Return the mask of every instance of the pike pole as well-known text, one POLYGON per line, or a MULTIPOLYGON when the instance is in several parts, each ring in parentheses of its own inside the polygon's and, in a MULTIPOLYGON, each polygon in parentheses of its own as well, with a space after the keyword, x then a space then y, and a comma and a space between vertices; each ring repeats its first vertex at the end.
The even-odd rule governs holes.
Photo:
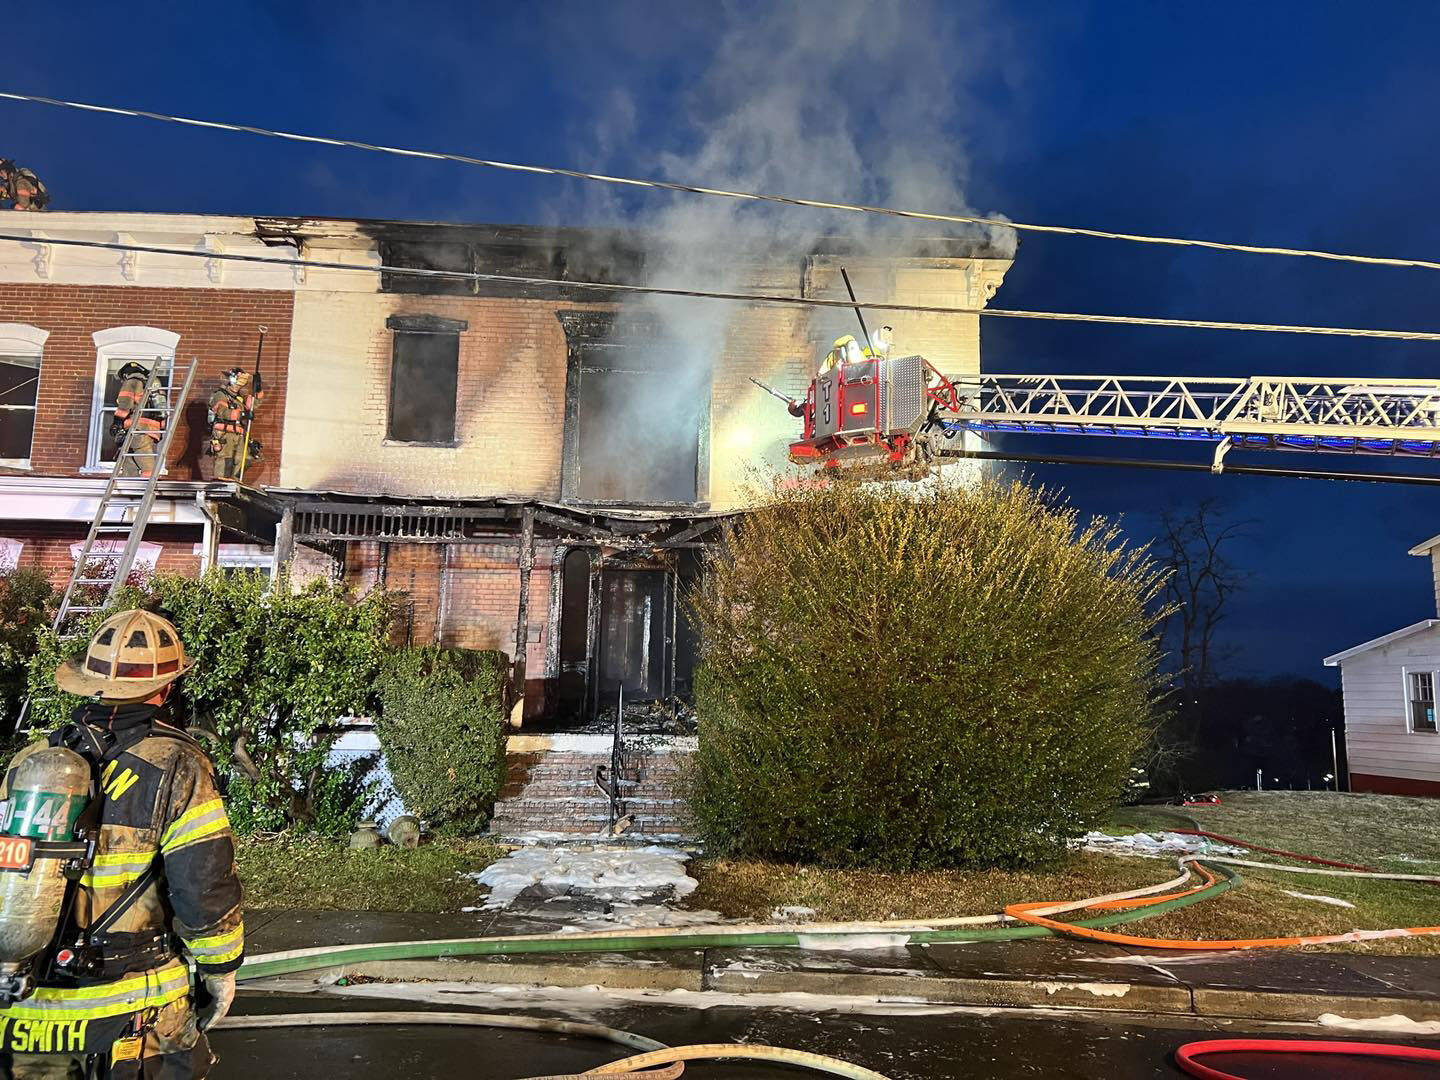
MULTIPOLYGON (((260 380, 260 365, 263 346, 269 328, 261 323, 258 327, 258 338, 251 384, 249 390, 252 403, 258 399, 260 380)), ((239 471, 238 482, 243 483, 245 469, 248 462, 248 456, 254 412, 253 403, 246 411, 245 425, 239 471)))

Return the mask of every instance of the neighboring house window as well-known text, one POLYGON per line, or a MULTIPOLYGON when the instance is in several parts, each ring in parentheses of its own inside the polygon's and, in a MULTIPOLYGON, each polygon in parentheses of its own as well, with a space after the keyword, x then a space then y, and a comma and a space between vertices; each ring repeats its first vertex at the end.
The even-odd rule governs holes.
POLYGON ((459 350, 459 335, 469 327, 465 321, 429 316, 393 316, 386 321, 393 334, 387 437, 392 442, 446 446, 455 446, 459 350))
MULTIPOLYGON (((103 572, 113 573, 115 567, 123 553, 126 541, 119 539, 113 540, 96 540, 92 545, 87 562, 97 564, 95 568, 103 572), (103 570, 99 564, 108 564, 103 570)), ((154 573, 163 549, 161 544, 142 542, 138 545, 131 572, 154 573)), ((78 561, 84 546, 83 541, 70 544, 70 555, 72 562, 78 561)))
POLYGON ((1435 707, 1435 673, 1430 671, 1408 671, 1410 724, 1412 732, 1429 733, 1437 733, 1437 726, 1435 707))
POLYGON ((108 471, 115 459, 116 448, 109 431, 121 383, 118 373, 127 362, 136 362, 147 368, 160 364, 162 377, 159 385, 168 393, 179 335, 159 328, 129 325, 100 331, 93 335, 97 356, 95 382, 92 397, 86 468, 108 471))
POLYGON ((15 467, 30 467, 37 397, 44 343, 48 337, 48 332, 25 324, 0 323, 0 465, 15 467))

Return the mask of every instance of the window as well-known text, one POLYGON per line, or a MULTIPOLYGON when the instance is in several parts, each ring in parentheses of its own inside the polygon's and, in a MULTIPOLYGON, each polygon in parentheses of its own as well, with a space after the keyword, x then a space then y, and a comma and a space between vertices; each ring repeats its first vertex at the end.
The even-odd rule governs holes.
POLYGON ((108 433, 121 383, 117 372, 128 362, 138 362, 148 369, 157 363, 161 365, 161 387, 168 392, 179 335, 159 328, 132 326, 103 330, 92 335, 97 351, 97 364, 91 410, 86 469, 108 472, 115 459, 116 448, 108 433))
POLYGON ((454 446, 458 379, 459 334, 469 327, 464 321, 428 316, 391 316, 386 326, 394 332, 387 431, 387 438, 393 442, 446 446, 454 446))
POLYGON ((1408 673, 1408 689, 1410 724, 1411 731, 1419 733, 1437 733, 1437 723, 1435 709, 1434 672, 1428 671, 1412 671, 1408 673))
MULTIPOLYGON (((267 578, 273 577, 273 546, 243 543, 222 543, 217 545, 214 567, 226 578, 248 573, 261 573, 267 578)), ((204 545, 198 543, 193 546, 193 554, 204 559, 204 545)))
POLYGON ((565 498, 584 503, 623 503, 644 505, 695 504, 704 485, 710 394, 709 362, 702 350, 687 349, 648 327, 627 328, 618 332, 605 320, 588 313, 561 312, 560 316, 569 340, 566 409, 565 456, 562 491, 565 498))
POLYGON ((49 333, 29 325, 0 323, 0 464, 12 467, 29 467, 30 463, 43 346, 49 333))

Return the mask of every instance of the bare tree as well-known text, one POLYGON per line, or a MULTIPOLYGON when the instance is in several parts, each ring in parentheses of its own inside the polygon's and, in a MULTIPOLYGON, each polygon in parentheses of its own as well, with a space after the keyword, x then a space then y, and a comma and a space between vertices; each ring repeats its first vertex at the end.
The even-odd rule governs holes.
POLYGON ((1163 598, 1165 613, 1158 630, 1162 643, 1171 654, 1174 675, 1166 720, 1157 732, 1146 765, 1156 777, 1168 774, 1178 782, 1182 763, 1195 754, 1203 721, 1202 693, 1217 681, 1217 668, 1223 663, 1225 651, 1217 645, 1217 634, 1236 592, 1243 587, 1248 576, 1228 559, 1231 542, 1245 533, 1251 521, 1225 521, 1223 507, 1214 500, 1204 500, 1188 508, 1163 510, 1153 550, 1156 560, 1168 568, 1163 598))
POLYGON ((1169 568, 1164 597, 1169 612, 1160 629, 1175 657, 1177 687, 1189 697, 1214 682, 1217 660, 1216 634, 1235 592, 1243 587, 1248 575, 1233 566, 1227 554, 1230 541, 1245 534, 1249 521, 1225 522, 1221 507, 1213 500, 1203 500, 1186 511, 1163 510, 1160 515, 1160 531, 1153 549, 1157 560, 1169 568))

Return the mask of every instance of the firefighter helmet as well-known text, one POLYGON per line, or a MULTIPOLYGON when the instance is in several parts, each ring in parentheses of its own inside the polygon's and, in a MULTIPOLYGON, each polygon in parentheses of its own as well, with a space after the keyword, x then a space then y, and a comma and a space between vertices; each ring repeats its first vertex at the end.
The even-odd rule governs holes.
POLYGON ((128 361, 117 371, 117 376, 122 382, 132 377, 139 377, 147 380, 151 371, 141 364, 135 361, 128 361))
POLYGON ((66 661, 56 670, 56 683, 60 690, 110 703, 130 703, 143 701, 187 671, 191 665, 175 627, 166 619, 144 610, 126 610, 111 616, 102 623, 90 641, 84 656, 66 661))

